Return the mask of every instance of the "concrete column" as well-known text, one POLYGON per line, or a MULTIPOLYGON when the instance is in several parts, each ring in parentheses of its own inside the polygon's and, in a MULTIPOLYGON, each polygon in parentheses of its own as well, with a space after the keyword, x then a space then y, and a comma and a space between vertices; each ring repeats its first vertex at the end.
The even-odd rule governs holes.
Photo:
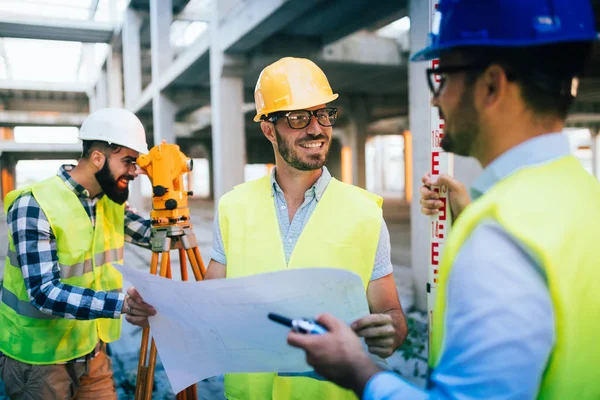
POLYGON ((153 103, 154 145, 159 144, 163 139, 170 143, 175 143, 174 125, 175 121, 175 115, 177 110, 176 105, 167 98, 160 90, 160 82, 162 75, 172 62, 173 54, 170 44, 170 26, 173 20, 172 11, 172 0, 150 0, 151 53, 152 67, 153 103))
POLYGON ((352 183, 362 188, 366 188, 366 167, 365 154, 366 142, 368 137, 367 133, 369 114, 367 99, 363 97, 355 97, 351 99, 351 118, 352 122, 349 131, 349 140, 352 156, 352 183))
POLYGON ((87 92, 88 96, 89 106, 89 112, 92 113, 98 109, 97 105, 95 88, 94 88, 87 92))
POLYGON ((108 103, 110 107, 123 108, 123 89, 122 58, 121 53, 117 47, 113 44, 107 60, 108 95, 108 103))
POLYGON ((154 134, 153 136, 155 145, 160 144, 163 139, 172 144, 176 141, 174 130, 175 124, 175 119, 177 108, 176 104, 171 101, 165 94, 159 92, 154 95, 153 102, 153 116, 154 134))
POLYGON ((212 127, 212 143, 213 173, 215 208, 222 195, 244 181, 244 168, 247 160, 243 108, 243 80, 242 73, 243 59, 225 55, 220 40, 220 22, 225 16, 224 11, 230 9, 232 4, 238 0, 222 0, 213 2, 213 17, 211 25, 210 66, 212 127))
POLYGON ((101 72, 100 72, 98 80, 96 84, 96 108, 100 109, 108 107, 109 102, 108 93, 108 85, 107 72, 105 68, 102 68, 101 72))
MULTIPOLYGON (((429 219, 421 214, 419 202, 418 188, 421 184, 421 176, 429 170, 430 144, 429 122, 430 114, 430 93, 426 79, 425 71, 429 63, 425 62, 415 63, 411 62, 408 69, 409 83, 409 111, 410 129, 413 141, 413 172, 412 177, 414 193, 411 204, 411 261, 416 293, 416 307, 421 310, 427 310, 427 299, 426 286, 428 278, 430 228, 429 219)), ((413 52, 426 46, 429 29, 429 1, 419 0, 411 0, 409 4, 409 16, 411 21, 410 38, 410 47, 413 52)))
POLYGON ((127 8, 122 30, 123 63, 124 81, 125 103, 126 108, 131 109, 139 98, 141 94, 142 85, 141 64, 140 27, 141 22, 139 17, 133 9, 127 8))

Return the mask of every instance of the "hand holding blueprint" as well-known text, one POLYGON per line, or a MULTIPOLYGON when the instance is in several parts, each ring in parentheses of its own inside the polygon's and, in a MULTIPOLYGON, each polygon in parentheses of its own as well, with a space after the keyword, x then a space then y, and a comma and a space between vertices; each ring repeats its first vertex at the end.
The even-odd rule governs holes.
POLYGON ((289 329, 269 320, 266 315, 271 312, 294 318, 306 317, 312 318, 325 311, 349 323, 370 313, 361 279, 357 275, 345 270, 319 268, 293 269, 247 277, 196 282, 192 281, 184 282, 167 279, 125 267, 116 266, 127 280, 132 282, 145 301, 157 310, 157 314, 149 319, 152 335, 156 343, 159 355, 174 392, 178 392, 203 379, 225 373, 248 372, 308 372, 312 368, 306 364, 304 352, 288 345, 286 341, 289 329))

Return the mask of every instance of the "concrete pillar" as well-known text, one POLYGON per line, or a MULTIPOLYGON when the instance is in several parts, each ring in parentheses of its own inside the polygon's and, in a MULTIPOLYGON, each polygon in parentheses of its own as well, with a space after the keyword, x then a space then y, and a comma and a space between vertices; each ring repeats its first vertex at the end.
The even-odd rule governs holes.
POLYGON ((115 44, 113 44, 107 58, 107 68, 108 90, 108 103, 110 107, 123 108, 123 89, 122 58, 121 53, 115 44))
POLYGON ((142 21, 133 9, 127 8, 122 30, 123 65, 124 79, 124 84, 125 104, 126 108, 131 109, 139 98, 141 94, 142 85, 141 64, 140 26, 142 21))
POLYGON ((96 88, 95 92, 96 102, 95 106, 99 109, 105 108, 109 106, 108 89, 108 83, 107 72, 105 68, 102 68, 101 72, 100 72, 98 80, 96 84, 96 88))
POLYGON ((210 66, 211 101, 212 123, 213 173, 215 208, 222 195, 244 181, 244 168, 247 160, 243 107, 243 59, 226 55, 221 45, 220 34, 220 22, 225 16, 224 11, 229 9, 238 0, 222 0, 213 2, 213 16, 211 25, 210 66))
MULTIPOLYGON (((425 62, 415 63, 411 62, 408 67, 409 87, 409 111, 410 129, 413 141, 413 172, 412 177, 414 193, 411 204, 411 261, 416 295, 415 300, 417 309, 426 310, 427 306, 427 299, 426 286, 428 278, 430 228, 428 218, 422 215, 420 211, 418 188, 421 184, 421 176, 429 170, 430 146, 429 120, 430 116, 430 93, 426 79, 425 71, 429 63, 425 62)), ((409 4, 409 15, 411 23, 410 36, 410 47, 413 52, 426 46, 429 29, 429 1, 417 0, 411 0, 409 4)))
POLYGON ((330 145, 330 149, 327 163, 327 167, 332 176, 341 181, 343 177, 342 154, 342 143, 340 139, 333 137, 330 145))
POLYGON ((177 107, 165 94, 158 92, 153 98, 153 118, 154 134, 153 136, 155 145, 159 145, 163 139, 168 143, 174 144, 176 140, 174 130, 177 107))
POLYGON ((95 89, 94 87, 93 89, 89 90, 87 94, 88 94, 89 108, 89 112, 92 113, 98 109, 97 105, 95 89))
POLYGON ((170 44, 170 26, 173 20, 172 11, 172 0, 150 0, 151 51, 152 67, 153 103, 154 145, 159 144, 163 139, 170 143, 175 143, 174 125, 177 108, 175 104, 166 96, 160 90, 160 82, 162 75, 170 65, 173 57, 173 53, 170 44))
POLYGON ((367 133, 369 114, 367 99, 361 96, 352 97, 350 104, 351 116, 351 126, 348 131, 349 135, 348 140, 351 149, 352 159, 352 183, 357 186, 362 188, 366 188, 366 163, 365 158, 366 142, 368 137, 367 133))

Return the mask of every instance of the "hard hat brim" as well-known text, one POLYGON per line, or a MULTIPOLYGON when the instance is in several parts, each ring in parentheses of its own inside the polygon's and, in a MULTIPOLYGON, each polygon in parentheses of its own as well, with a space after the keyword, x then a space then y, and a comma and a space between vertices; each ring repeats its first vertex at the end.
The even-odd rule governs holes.
POLYGON ((527 39, 522 41, 486 40, 475 39, 471 40, 452 41, 439 45, 431 45, 415 53, 409 60, 413 62, 428 61, 439 58, 442 51, 446 51, 461 47, 478 47, 501 48, 513 48, 531 46, 539 46, 553 44, 573 42, 592 42, 600 40, 600 34, 596 33, 592 34, 575 34, 570 36, 566 36, 559 39, 551 38, 544 38, 537 40, 533 40, 527 39))
POLYGON ((306 109, 322 104, 326 104, 331 102, 335 100, 339 97, 339 94, 335 93, 327 96, 316 101, 313 101, 309 104, 292 104, 287 107, 282 108, 274 110, 265 110, 259 114, 256 114, 252 121, 256 122, 261 122, 264 115, 268 115, 276 112, 285 111, 289 111, 306 109))

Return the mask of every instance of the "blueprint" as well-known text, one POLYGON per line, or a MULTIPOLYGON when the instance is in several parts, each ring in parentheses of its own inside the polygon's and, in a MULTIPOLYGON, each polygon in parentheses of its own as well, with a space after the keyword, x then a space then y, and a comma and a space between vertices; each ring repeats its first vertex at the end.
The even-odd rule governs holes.
POLYGON ((320 313, 327 312, 349 323, 369 313, 365 291, 360 278, 355 274, 345 270, 326 268, 291 269, 246 277, 204 281, 198 282, 192 281, 184 282, 167 279, 122 266, 116 266, 123 274, 124 278, 134 285, 145 301, 157 309, 157 314, 149 319, 152 335, 156 343, 159 355, 174 392, 176 393, 205 378, 226 373, 251 372, 304 372, 312 370, 305 361, 305 352, 288 345, 286 341, 289 328, 275 323, 267 318, 267 314, 272 312, 291 318, 313 318, 320 313))

